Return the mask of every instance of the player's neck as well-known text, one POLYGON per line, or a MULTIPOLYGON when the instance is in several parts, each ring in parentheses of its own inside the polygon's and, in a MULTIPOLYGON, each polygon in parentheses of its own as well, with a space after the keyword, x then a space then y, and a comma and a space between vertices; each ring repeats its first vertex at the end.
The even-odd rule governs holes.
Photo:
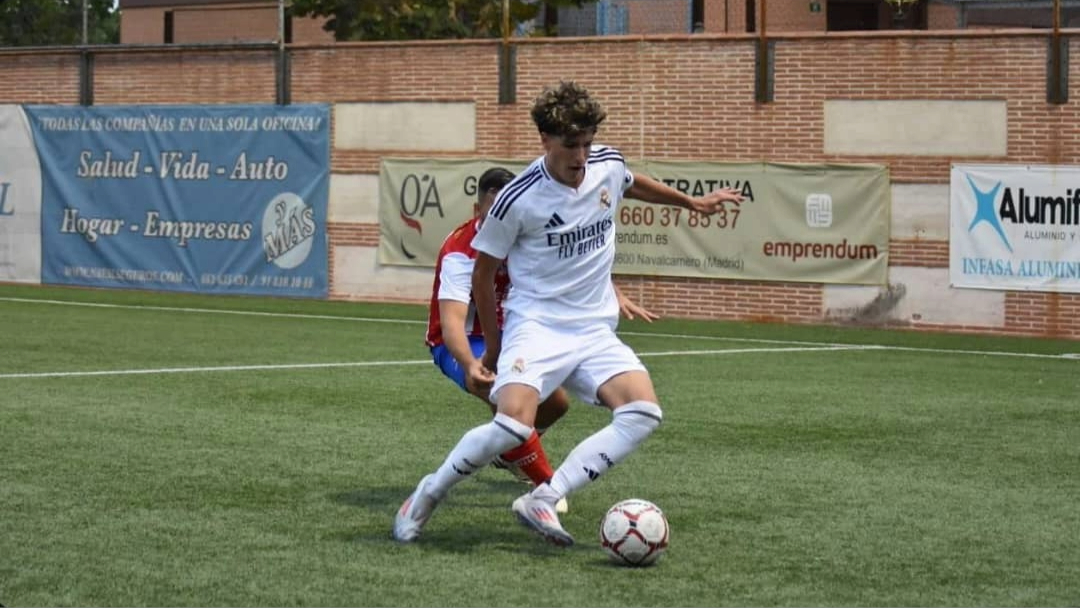
POLYGON ((573 183, 565 181, 561 174, 554 170, 548 158, 545 155, 544 162, 545 170, 556 182, 569 188, 576 190, 584 182, 584 171, 583 171, 576 175, 573 183))

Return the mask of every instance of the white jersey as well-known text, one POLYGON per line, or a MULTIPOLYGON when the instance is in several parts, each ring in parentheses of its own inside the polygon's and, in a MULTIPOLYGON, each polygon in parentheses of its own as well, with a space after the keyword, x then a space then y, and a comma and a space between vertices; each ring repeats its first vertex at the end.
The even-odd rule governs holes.
POLYGON ((473 248, 500 259, 506 259, 512 286, 504 306, 509 324, 513 320, 531 320, 564 326, 602 321, 614 328, 618 321, 619 306, 610 280, 615 251, 615 215, 624 191, 632 185, 633 177, 620 153, 610 147, 592 146, 581 185, 575 189, 558 182, 547 171, 542 156, 502 189, 472 244, 473 248))

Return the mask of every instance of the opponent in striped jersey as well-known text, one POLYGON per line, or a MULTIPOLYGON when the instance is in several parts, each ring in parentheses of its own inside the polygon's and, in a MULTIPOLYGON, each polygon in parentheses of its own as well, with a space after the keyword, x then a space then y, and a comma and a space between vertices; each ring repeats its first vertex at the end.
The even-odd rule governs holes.
MULTIPOLYGON (((439 303, 441 299, 465 304, 463 324, 468 338, 482 338, 482 331, 471 296, 471 279, 476 253, 471 244, 483 216, 477 216, 463 223, 447 236, 440 249, 437 258, 432 294, 429 306, 429 315, 426 344, 430 348, 444 345, 442 323, 439 303)), ((496 273, 495 286, 496 298, 499 302, 497 313, 498 323, 502 326, 503 316, 502 303, 509 290, 509 276, 504 266, 496 273)))
POLYGON ((699 197, 690 197, 647 176, 630 172, 618 151, 593 145, 597 130, 607 114, 580 84, 564 82, 544 90, 534 103, 531 112, 545 153, 503 189, 471 244, 478 252, 473 274, 473 295, 485 337, 486 347, 480 369, 499 372, 490 391, 498 410, 492 421, 466 432, 437 471, 423 480, 424 520, 454 484, 510 447, 521 444, 532 432, 538 405, 561 385, 587 402, 600 404, 612 411, 612 422, 575 446, 550 480, 512 502, 512 510, 520 522, 556 545, 569 546, 575 540, 561 525, 554 505, 559 499, 581 488, 630 455, 659 425, 663 416, 650 376, 634 352, 615 335, 618 307, 610 276, 614 258, 614 219, 623 196, 650 203, 679 206, 707 216, 742 200, 738 193, 727 188, 699 197), (494 275, 506 259, 513 288, 505 304, 505 328, 499 337, 494 275))

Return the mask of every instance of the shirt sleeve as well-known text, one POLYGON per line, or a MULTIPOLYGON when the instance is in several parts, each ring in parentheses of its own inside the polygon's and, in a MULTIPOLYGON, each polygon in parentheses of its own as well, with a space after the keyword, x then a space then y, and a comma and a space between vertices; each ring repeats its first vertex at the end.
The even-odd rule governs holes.
POLYGON ((474 261, 462 252, 448 253, 443 259, 440 275, 440 285, 438 295, 438 300, 452 300, 468 304, 471 299, 471 286, 474 261))
POLYGON ((497 202, 485 219, 471 244, 476 251, 485 253, 493 257, 501 260, 506 258, 518 235, 519 218, 514 207, 509 206, 499 214, 494 213, 500 209, 497 202))

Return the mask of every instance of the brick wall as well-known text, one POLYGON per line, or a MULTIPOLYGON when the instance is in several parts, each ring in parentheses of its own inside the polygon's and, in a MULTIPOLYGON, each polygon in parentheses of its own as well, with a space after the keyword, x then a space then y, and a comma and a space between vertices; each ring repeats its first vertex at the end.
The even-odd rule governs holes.
POLYGON ((49 104, 70 104, 77 103, 79 99, 79 55, 72 53, 27 52, 0 56, 0 103, 49 104))
POLYGON ((955 4, 947 3, 940 1, 929 1, 926 6, 927 14, 927 29, 931 30, 944 29, 948 30, 957 28, 959 25, 959 9, 955 4))
MULTIPOLYGON (((894 183, 947 184, 951 156, 825 155, 822 110, 825 99, 1005 99, 1008 110, 1008 152, 1006 158, 962 158, 963 162, 1080 164, 1079 61, 1073 40, 1069 65, 1072 103, 1058 106, 1045 103, 1046 38, 1032 33, 940 32, 788 35, 776 40, 775 103, 763 105, 753 102, 754 41, 750 37, 688 36, 520 40, 517 56, 517 105, 499 106, 496 42, 359 43, 293 47, 292 92, 295 102, 416 101, 471 101, 476 103, 476 150, 465 156, 532 158, 539 150, 526 108, 542 85, 566 78, 581 80, 607 104, 610 115, 599 140, 619 147, 630 158, 730 161, 869 162, 888 164, 894 183)), ((96 103, 274 103, 273 55, 268 51, 107 53, 97 57, 94 82, 96 103)), ((629 294, 665 316, 817 322, 823 320, 822 284, 698 280, 648 277, 618 277, 629 294)), ((74 53, 7 53, 0 57, 0 103, 77 103, 78 54, 74 53)), ((1005 320, 1002 326, 957 324, 928 326, 912 320, 906 327, 1080 338, 1080 295, 1010 292, 1005 295, 1005 320)), ((889 245, 891 267, 946 268, 948 261, 948 241, 894 237, 889 245)), ((396 152, 332 150, 332 172, 377 174, 380 156, 396 152)), ((372 244, 378 234, 375 224, 337 224, 329 226, 331 246, 372 244)))
POLYGON ((690 28, 690 0, 625 0, 622 4, 626 7, 628 14, 628 32, 634 34, 671 33, 688 33, 690 28))
POLYGON ((272 51, 223 52, 171 52, 158 52, 101 54, 95 60, 94 87, 94 101, 98 104, 138 104, 271 103, 275 101, 274 55, 272 51))
MULTIPOLYGON (((236 41, 276 41, 278 37, 278 13, 276 4, 255 5, 238 3, 219 5, 176 7, 151 6, 147 7, 125 7, 122 11, 120 41, 125 44, 162 44, 165 38, 165 12, 170 9, 173 13, 173 43, 229 42, 236 41)), ((297 17, 292 19, 292 41, 298 43, 333 43, 333 35, 322 29, 326 18, 305 18, 297 17)))
POLYGON ((249 41, 277 41, 279 36, 278 11, 276 5, 263 7, 221 7, 203 8, 193 7, 174 10, 174 41, 187 43, 249 41))
POLYGON ((784 31, 789 32, 824 32, 826 29, 827 1, 819 1, 820 12, 811 12, 810 8, 811 0, 780 0, 766 3, 767 15, 766 29, 770 32, 784 31))
POLYGON ((742 27, 738 30, 732 29, 734 24, 729 21, 730 6, 728 2, 724 0, 703 0, 704 20, 703 24, 706 32, 715 34, 726 33, 730 33, 736 31, 743 31, 742 27))
POLYGON ((123 8, 120 30, 120 41, 125 44, 159 44, 163 42, 165 29, 164 22, 165 9, 158 7, 141 7, 137 8, 123 8))

